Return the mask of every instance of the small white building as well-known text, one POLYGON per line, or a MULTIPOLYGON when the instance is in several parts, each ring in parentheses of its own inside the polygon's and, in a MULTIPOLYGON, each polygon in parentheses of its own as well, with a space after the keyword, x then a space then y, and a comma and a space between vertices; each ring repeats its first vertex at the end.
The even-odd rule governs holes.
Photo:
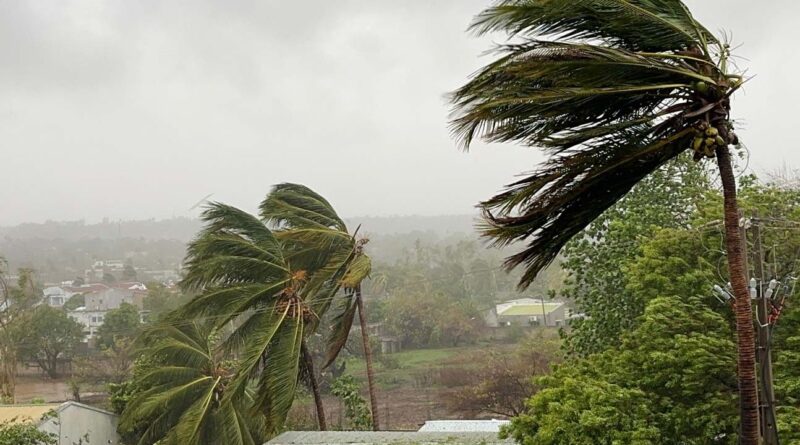
POLYGON ((50 306, 55 308, 62 307, 66 303, 69 298, 66 291, 62 288, 57 286, 52 286, 44 289, 43 292, 45 303, 50 306))
POLYGON ((105 320, 105 316, 108 311, 104 310, 90 310, 85 307, 80 307, 67 313, 68 316, 77 322, 83 325, 84 343, 88 343, 93 338, 94 338, 100 326, 102 326, 105 320))
POLYGON ((59 445, 71 445, 80 443, 89 444, 118 444, 122 443, 117 431, 118 416, 113 413, 94 407, 75 402, 66 402, 61 404, 21 405, 0 405, 0 422, 4 421, 24 423, 28 422, 35 423, 40 431, 51 434, 59 439, 55 442, 59 445))

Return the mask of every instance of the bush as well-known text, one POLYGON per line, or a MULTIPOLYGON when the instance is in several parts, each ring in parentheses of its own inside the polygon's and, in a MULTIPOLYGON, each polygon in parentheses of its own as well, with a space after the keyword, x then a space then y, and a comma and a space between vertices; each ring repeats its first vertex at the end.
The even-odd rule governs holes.
POLYGON ((397 358, 391 355, 385 354, 379 354, 378 357, 378 361, 383 368, 389 370, 394 370, 402 368, 402 365, 397 358))

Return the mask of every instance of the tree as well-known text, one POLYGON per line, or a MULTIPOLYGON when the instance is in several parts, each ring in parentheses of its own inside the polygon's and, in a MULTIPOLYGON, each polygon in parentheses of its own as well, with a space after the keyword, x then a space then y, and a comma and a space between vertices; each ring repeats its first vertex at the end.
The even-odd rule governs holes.
POLYGON ((694 150, 695 159, 716 158, 724 195, 725 244, 735 304, 742 444, 757 445, 759 433, 754 334, 736 198, 736 185, 729 146, 738 143, 730 116, 730 97, 742 84, 742 76, 729 73, 730 47, 697 22, 681 0, 635 1, 504 0, 480 13, 471 26, 479 34, 500 30, 521 38, 500 47, 501 58, 488 65, 451 96, 456 110, 452 128, 467 148, 476 136, 491 141, 514 141, 547 148, 553 156, 543 167, 510 185, 506 190, 481 204, 485 215, 484 234, 500 245, 527 240, 527 246, 505 262, 508 268, 525 265, 520 287, 530 284, 540 270, 550 263, 566 243, 656 169, 686 150, 694 150))
MULTIPOLYGON (((313 365, 309 360, 311 354, 302 354, 306 336, 315 330, 320 318, 324 316, 345 272, 316 274, 326 262, 326 251, 310 251, 289 257, 283 241, 277 238, 263 220, 233 207, 213 202, 203 213, 204 228, 189 246, 186 263, 186 274, 181 284, 184 289, 198 295, 181 309, 182 317, 209 317, 219 329, 233 329, 221 346, 224 350, 235 352, 241 357, 240 365, 230 385, 229 398, 242 397, 249 386, 254 385, 254 402, 265 416, 267 429, 273 433, 281 427, 293 402, 297 383, 301 373, 314 378, 313 365)), ((324 428, 324 413, 319 411, 320 428, 324 428)))
POLYGON ((619 348, 567 362, 556 369, 553 374, 535 379, 539 390, 528 402, 526 413, 514 419, 507 433, 522 443, 533 445, 609 443, 682 444, 698 445, 711 443, 736 444, 738 440, 735 401, 737 396, 736 377, 732 366, 735 362, 735 346, 730 339, 729 323, 697 299, 682 297, 658 297, 649 302, 637 328, 625 334, 619 348))
MULTIPOLYGON (((309 188, 299 184, 284 183, 274 186, 260 206, 261 217, 275 227, 277 237, 287 244, 289 257, 294 261, 303 261, 311 269, 316 270, 317 281, 335 280, 336 286, 331 289, 335 293, 340 285, 344 290, 344 296, 337 301, 325 367, 331 365, 346 343, 357 311, 366 365, 373 429, 379 430, 379 415, 372 356, 362 295, 362 282, 369 277, 372 266, 371 259, 363 250, 369 239, 362 237, 358 239, 356 233, 350 234, 346 225, 326 199, 309 188)), ((329 296, 328 306, 332 303, 334 293, 329 296)))
POLYGON ((53 434, 40 431, 33 422, 18 422, 17 419, 13 419, 0 422, 0 445, 57 445, 57 437, 53 434))
POLYGON ((49 377, 54 379, 59 376, 58 367, 59 363, 70 356, 80 343, 83 338, 82 325, 68 317, 63 311, 44 305, 35 308, 25 326, 24 332, 20 340, 21 346, 20 351, 23 356, 36 362, 39 366, 49 377))
POLYGON ((480 313, 467 302, 462 301, 438 292, 429 294, 418 292, 399 292, 389 298, 387 302, 387 316, 385 320, 386 325, 391 332, 400 338, 401 343, 410 347, 457 346, 463 342, 470 342, 475 340, 479 335, 484 323, 480 313))
POLYGON ((77 294, 73 295, 67 300, 63 306, 64 310, 70 311, 85 306, 85 295, 81 293, 82 294, 77 294))
POLYGON ((699 200, 709 185, 705 170, 692 167, 689 156, 682 156, 660 168, 634 187, 631 192, 591 223, 582 233, 571 240, 564 246, 562 267, 568 272, 567 284, 561 295, 575 304, 578 312, 585 314, 588 318, 575 320, 571 326, 565 340, 567 350, 575 354, 586 355, 617 346, 623 332, 633 327, 632 323, 643 311, 645 301, 637 300, 628 288, 630 274, 625 273, 626 264, 638 254, 642 244, 650 240, 655 232, 662 228, 687 228, 691 223, 699 200))
POLYGON ((144 310, 149 311, 149 315, 150 319, 155 320, 159 319, 163 315, 179 307, 185 299, 179 292, 170 289, 160 283, 155 282, 151 282, 146 285, 148 290, 143 302, 143 306, 144 310))
POLYGON ((371 414, 366 402, 359 393, 358 386, 353 376, 349 375, 342 375, 333 382, 331 386, 331 393, 342 400, 345 408, 345 416, 348 420, 350 424, 350 429, 360 431, 371 429, 371 414))
POLYGON ((550 373, 551 366, 559 362, 558 343, 541 335, 534 335, 524 341, 513 351, 494 351, 489 353, 488 359, 476 357, 475 363, 483 362, 487 363, 469 372, 469 379, 462 388, 446 396, 450 408, 467 417, 474 418, 480 415, 514 417, 523 414, 526 408, 526 400, 539 389, 534 383, 534 378, 550 373))
POLYGON ((97 335, 98 337, 97 342, 98 346, 105 348, 112 348, 118 340, 129 341, 135 338, 138 333, 141 324, 139 312, 136 306, 126 303, 122 303, 119 308, 110 310, 106 314, 102 325, 98 328, 97 335))
POLYGON ((145 345, 140 353, 150 362, 145 372, 136 374, 123 401, 117 391, 115 402, 124 405, 120 422, 120 431, 128 437, 136 437, 139 445, 161 444, 170 445, 200 445, 214 443, 237 445, 254 445, 264 443, 266 436, 264 416, 250 412, 253 400, 246 391, 234 397, 229 396, 229 389, 235 391, 235 387, 229 387, 234 378, 234 364, 216 352, 217 337, 208 325, 185 320, 181 323, 157 325, 143 334, 142 341, 145 345))
POLYGON ((107 284, 113 284, 117 282, 117 281, 116 277, 112 274, 108 272, 104 272, 102 277, 102 281, 107 284))
POLYGON ((137 278, 137 273, 134 267, 131 263, 126 263, 124 266, 123 270, 122 275, 123 280, 130 281, 135 281, 137 278))

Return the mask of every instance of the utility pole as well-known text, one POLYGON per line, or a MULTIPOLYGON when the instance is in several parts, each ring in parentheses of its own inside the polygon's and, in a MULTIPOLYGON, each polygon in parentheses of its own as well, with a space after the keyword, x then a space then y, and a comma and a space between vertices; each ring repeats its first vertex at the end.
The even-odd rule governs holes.
POLYGON ((765 295, 765 287, 766 279, 763 261, 763 251, 760 222, 756 212, 751 225, 753 240, 753 261, 755 277, 757 281, 757 322, 758 326, 757 333, 757 360, 760 368, 761 388, 760 420, 762 437, 765 445, 777 445, 777 428, 775 424, 774 394, 771 350, 770 346, 771 326, 769 322, 770 312, 769 302, 765 295))

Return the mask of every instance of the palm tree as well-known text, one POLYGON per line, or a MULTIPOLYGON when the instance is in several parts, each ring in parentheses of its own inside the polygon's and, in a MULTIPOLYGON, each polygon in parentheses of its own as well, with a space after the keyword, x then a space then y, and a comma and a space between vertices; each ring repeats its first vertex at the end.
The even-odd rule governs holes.
POLYGON ((138 352, 152 362, 149 371, 134 379, 133 385, 143 389, 127 405, 121 416, 121 429, 129 431, 140 430, 138 445, 147 445, 155 443, 169 445, 199 445, 213 443, 221 443, 237 445, 255 445, 263 443, 266 438, 264 416, 252 416, 249 405, 254 401, 248 392, 244 397, 234 399, 226 398, 227 386, 233 377, 232 364, 216 351, 217 339, 209 323, 186 321, 157 325, 141 336, 146 345, 138 352))
MULTIPOLYGON (((321 282, 300 258, 290 263, 284 255, 284 244, 276 238, 263 221, 254 216, 233 207, 219 203, 211 203, 202 215, 206 226, 189 245, 185 278, 181 284, 185 290, 201 292, 181 310, 185 317, 209 317, 219 329, 235 326, 220 347, 241 357, 236 374, 229 384, 228 398, 242 397, 250 386, 254 385, 254 404, 264 413, 268 431, 274 433, 282 426, 294 399, 297 382, 302 375, 314 379, 310 354, 303 354, 305 336, 314 330, 323 309, 328 282, 321 282)), ((325 420, 318 390, 314 392, 320 427, 325 428, 325 420)))
POLYGON ((526 240, 526 247, 505 262, 508 269, 521 265, 525 268, 520 284, 524 288, 555 258, 562 246, 645 177, 686 150, 693 150, 695 159, 716 158, 724 193, 724 215, 729 272, 735 298, 742 444, 758 443, 757 403, 753 325, 738 219, 735 182, 729 146, 738 144, 730 116, 730 96, 743 84, 741 75, 729 73, 730 47, 698 23, 680 0, 503 0, 479 14, 470 27, 478 34, 504 30, 514 38, 497 49, 500 56, 477 73, 451 96, 455 111, 451 127, 466 149, 477 136, 494 143, 512 141, 545 148, 552 157, 542 167, 509 185, 506 190, 481 204, 486 219, 481 231, 499 245, 526 240))
MULTIPOLYGON (((370 346, 362 296, 362 283, 371 273, 371 258, 364 253, 364 245, 368 242, 367 238, 357 238, 358 229, 351 236, 346 225, 326 199, 309 188, 300 184, 285 183, 274 186, 260 206, 260 216, 274 227, 276 237, 286 243, 290 261, 300 261, 316 271, 317 281, 328 283, 327 295, 319 299, 328 304, 334 304, 334 296, 341 286, 344 290, 344 298, 339 298, 334 312, 332 333, 328 341, 328 349, 325 366, 332 364, 344 346, 351 330, 356 312, 358 313, 366 364, 373 430, 379 430, 379 418, 373 368, 372 352, 370 346)), ((319 309, 327 312, 328 306, 319 309)))

